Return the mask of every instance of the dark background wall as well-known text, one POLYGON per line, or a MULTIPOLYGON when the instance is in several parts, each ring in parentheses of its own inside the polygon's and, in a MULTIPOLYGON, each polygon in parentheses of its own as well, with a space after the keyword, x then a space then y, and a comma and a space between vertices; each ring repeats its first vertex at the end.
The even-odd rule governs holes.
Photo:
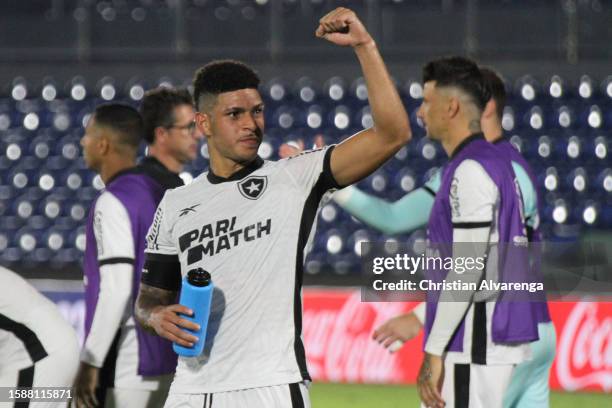
POLYGON ((337 5, 354 8, 375 37, 394 73, 406 77, 418 77, 420 65, 429 58, 449 54, 464 54, 496 66, 507 76, 514 77, 529 73, 537 77, 557 74, 576 79, 584 72, 601 79, 611 73, 609 62, 612 55, 612 2, 608 0, 346 0, 124 0, 103 1, 82 0, 14 0, 0 2, 0 82, 5 93, 14 77, 23 76, 34 84, 51 75, 61 83, 78 74, 91 82, 109 74, 122 82, 134 77, 154 81, 163 76, 189 80, 195 67, 213 58, 227 57, 243 59, 255 65, 265 77, 281 75, 288 78, 307 75, 317 79, 340 73, 349 77, 357 76, 359 72, 350 50, 340 49, 315 38, 313 34, 319 18, 337 5))

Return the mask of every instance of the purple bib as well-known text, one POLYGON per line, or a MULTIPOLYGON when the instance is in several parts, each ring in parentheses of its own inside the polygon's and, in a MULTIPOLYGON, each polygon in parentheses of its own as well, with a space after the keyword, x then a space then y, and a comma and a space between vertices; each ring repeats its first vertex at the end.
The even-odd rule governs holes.
MULTIPOLYGON (((161 200, 165 189, 162 185, 139 169, 135 168, 119 175, 108 184, 106 190, 112 193, 125 206, 131 222, 131 230, 134 242, 135 254, 132 299, 131 303, 132 313, 138 292, 145 258, 144 254, 146 234, 151 224, 158 204, 161 200)), ((145 376, 155 376, 173 373, 176 367, 177 357, 172 348, 171 342, 144 330, 140 325, 136 324, 139 357, 138 374, 145 376)), ((97 248, 93 227, 94 219, 94 207, 98 197, 92 204, 88 216, 86 228, 86 248, 84 256, 84 272, 88 280, 85 293, 86 310, 85 321, 85 335, 89 334, 98 298, 100 279, 100 272, 98 263, 97 248)))
MULTIPOLYGON (((498 256, 499 282, 532 282, 527 257, 515 256, 502 248, 515 241, 516 238, 526 240, 526 233, 521 212, 522 205, 510 159, 500 155, 500 151, 493 145, 486 141, 482 135, 474 135, 464 142, 445 166, 442 174, 440 187, 435 199, 428 223, 428 239, 431 244, 441 250, 440 257, 452 257, 453 228, 451 215, 450 196, 451 185, 456 168, 466 159, 476 160, 482 166, 499 189, 500 195, 500 205, 498 209, 497 219, 492 221, 498 225, 500 249, 498 256)), ((523 300, 513 300, 513 293, 501 291, 496 301, 492 324, 492 339, 495 343, 508 344, 534 341, 538 339, 537 320, 537 307, 534 302, 523 300)), ((428 291, 424 341, 426 342, 436 316, 439 291, 428 291)), ((446 351, 462 351, 465 329, 463 320, 452 337, 446 351)), ((447 270, 427 270, 428 278, 439 283, 446 278, 447 270)))

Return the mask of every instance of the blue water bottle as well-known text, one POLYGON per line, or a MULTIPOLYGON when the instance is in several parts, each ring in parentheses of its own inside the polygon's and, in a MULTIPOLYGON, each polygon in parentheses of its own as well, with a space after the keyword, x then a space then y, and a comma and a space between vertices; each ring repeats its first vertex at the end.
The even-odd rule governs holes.
POLYGON ((185 319, 196 323, 200 326, 200 330, 194 331, 186 329, 182 329, 199 338, 193 347, 186 347, 173 343, 173 349, 178 355, 186 357, 192 357, 199 356, 202 352, 205 344, 207 328, 210 312, 213 290, 214 286, 211 280, 210 274, 202 268, 197 268, 189 271, 183 280, 179 303, 189 308, 193 311, 193 316, 180 315, 185 319))

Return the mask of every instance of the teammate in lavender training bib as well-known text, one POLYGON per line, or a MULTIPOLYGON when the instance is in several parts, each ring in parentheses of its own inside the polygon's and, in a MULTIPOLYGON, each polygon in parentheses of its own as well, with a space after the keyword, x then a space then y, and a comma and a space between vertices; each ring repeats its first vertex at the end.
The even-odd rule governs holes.
MULTIPOLYGON (((496 279, 501 282, 522 282, 530 279, 526 258, 507 256, 500 248, 503 244, 528 242, 521 200, 510 159, 501 157, 498 149, 484 139, 480 125, 480 118, 490 95, 482 74, 474 62, 458 57, 430 61, 423 70, 424 96, 418 115, 425 124, 428 136, 441 142, 450 159, 443 169, 428 223, 428 245, 439 250, 441 257, 461 255, 467 249, 474 258, 487 257, 485 270, 473 269, 460 275, 461 281, 478 283, 484 279, 496 279), (461 247, 458 243, 471 243, 461 247)), ((443 290, 428 292, 425 319, 425 356, 418 378, 418 390, 424 405, 429 407, 454 406, 485 407, 501 407, 515 365, 526 361, 530 356, 529 343, 538 339, 535 303, 501 300, 513 294, 503 293, 493 295, 476 292, 462 294, 467 298, 454 301, 456 294, 443 290)), ((457 278, 453 271, 431 269, 427 271, 427 277, 437 282, 457 278)))
POLYGON ((134 321, 133 310, 144 262, 145 235, 152 222, 156 207, 166 190, 184 184, 178 174, 184 163, 195 158, 197 150, 197 134, 192 124, 194 113, 190 95, 185 91, 158 89, 146 93, 141 110, 145 118, 144 125, 139 113, 133 108, 118 104, 98 106, 88 124, 82 142, 86 164, 99 173, 106 187, 94 201, 87 220, 85 260, 84 258, 86 313, 85 327, 86 337, 81 356, 81 365, 75 386, 77 406, 91 406, 97 403, 109 407, 154 407, 163 404, 176 364, 176 356, 170 342, 145 331, 134 321), (136 167, 136 153, 144 136, 149 145, 149 155, 136 167))

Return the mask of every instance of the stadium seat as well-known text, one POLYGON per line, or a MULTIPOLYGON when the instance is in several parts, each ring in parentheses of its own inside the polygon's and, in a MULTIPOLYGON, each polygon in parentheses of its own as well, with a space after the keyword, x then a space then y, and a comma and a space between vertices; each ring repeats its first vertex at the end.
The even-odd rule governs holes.
POLYGON ((583 75, 580 79, 579 86, 578 84, 577 94, 583 99, 587 100, 591 99, 596 91, 594 89, 593 81, 591 77, 587 75, 583 75))
POLYGON ((600 172, 597 177, 595 182, 597 190, 602 193, 608 194, 612 193, 612 168, 606 168, 600 172))
POLYGON ((323 87, 325 96, 329 101, 337 103, 343 100, 347 93, 347 85, 345 79, 341 77, 337 76, 331 78, 325 82, 323 87))
POLYGON ((555 114, 554 121, 550 121, 557 126, 564 129, 572 128, 576 123, 576 118, 575 113, 572 107, 565 105, 563 105, 557 109, 556 108, 555 114))
POLYGON ((310 104, 316 102, 319 97, 321 92, 315 82, 311 78, 307 77, 302 77, 296 81, 294 88, 294 93, 297 99, 303 103, 310 104))
POLYGON ((567 187, 568 189, 572 190, 577 194, 582 194, 587 192, 589 187, 589 180, 588 175, 585 169, 581 167, 578 167, 570 172, 566 179, 567 187))
POLYGON ((353 100, 358 102, 358 103, 363 105, 368 103, 368 93, 364 77, 359 77, 352 82, 350 90, 350 96, 353 100))
POLYGON ((290 98, 290 94, 287 83, 280 78, 274 78, 267 83, 263 88, 263 97, 273 105, 282 103, 290 98))
POLYGON ((118 94, 119 88, 118 90, 115 81, 112 77, 106 76, 98 81, 96 88, 97 96, 104 101, 107 102, 113 101, 115 98, 123 96, 123 95, 118 94))
POLYGON ((548 88, 548 92, 551 97, 555 99, 559 99, 566 95, 567 90, 566 88, 565 81, 558 75, 553 75, 550 80, 549 86, 548 88))
MULTIPOLYGON (((91 205, 103 185, 84 164, 80 143, 89 116, 98 102, 125 101, 137 106, 147 89, 160 84, 185 84, 187 78, 93 78, 75 76, 64 85, 52 78, 33 83, 23 78, 8 81, 0 98, 0 260, 10 264, 20 259, 30 262, 73 262, 82 258, 82 228, 91 205)), ((502 124, 511 143, 520 149, 532 166, 543 194, 543 227, 547 234, 554 234, 555 226, 576 224, 586 228, 609 228, 612 224, 610 201, 612 190, 612 172, 609 165, 609 128, 612 121, 612 76, 604 79, 583 75, 577 79, 558 74, 546 79, 528 75, 517 80, 509 93, 502 124)), ((261 86, 266 108, 267 130, 259 154, 266 159, 276 159, 281 143, 303 139, 306 148, 312 148, 315 136, 322 133, 326 143, 337 143, 353 133, 374 125, 363 78, 345 78, 336 76, 320 81, 305 77, 291 81, 280 75, 261 86)), ((413 131, 413 141, 402 149, 379 170, 358 184, 364 191, 394 202, 423 183, 448 159, 438 143, 426 138, 424 129, 416 117, 423 90, 421 82, 412 78, 397 78, 400 94, 409 112, 413 131)), ((307 273, 324 273, 327 267, 341 273, 356 268, 355 246, 362 240, 386 239, 330 201, 324 201, 318 219, 318 234, 305 268, 307 273)), ((254 3, 229 1, 213 7, 210 2, 190 1, 189 7, 212 13, 210 19, 217 19, 227 11, 216 11, 219 7, 231 10, 231 18, 240 18, 243 7, 258 7, 254 3)), ((209 166, 207 146, 203 142, 196 160, 184 170, 194 177, 209 166)), ((141 7, 146 14, 153 6, 150 2, 129 6, 128 18, 137 21, 130 13, 141 7)), ((290 2, 283 6, 297 13, 296 5, 290 2)), ((397 240, 415 240, 412 235, 397 240)), ((118 14, 122 6, 112 5, 118 14)), ((269 5, 263 5, 261 11, 265 13, 269 5)))
POLYGON ((270 127, 274 128, 289 129, 295 126, 298 127, 302 125, 299 120, 300 118, 299 112, 288 105, 280 105, 273 113, 269 122, 270 127))
POLYGON ((333 127, 341 131, 343 131, 353 126, 351 122, 351 115, 352 117, 351 109, 346 105, 338 105, 328 114, 328 126, 333 127))
POLYGON ((609 142, 606 136, 596 134, 590 141, 585 151, 586 154, 604 162, 609 159, 609 142))
POLYGON ((558 190, 560 188, 559 175, 557 169, 554 167, 548 167, 544 173, 540 175, 539 182, 539 187, 543 187, 547 191, 553 192, 558 190))

